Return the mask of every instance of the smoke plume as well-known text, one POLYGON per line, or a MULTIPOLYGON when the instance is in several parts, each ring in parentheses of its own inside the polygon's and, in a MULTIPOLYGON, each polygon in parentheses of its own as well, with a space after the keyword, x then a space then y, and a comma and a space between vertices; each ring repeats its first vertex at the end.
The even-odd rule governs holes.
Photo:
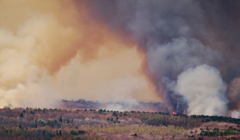
POLYGON ((208 66, 209 65, 201 65, 194 68, 190 68, 183 72, 178 76, 178 78, 175 89, 176 93, 178 93, 183 96, 186 100, 188 104, 188 112, 189 114, 208 115, 225 115, 227 112, 227 102, 228 104, 226 97, 225 98, 226 87, 225 83, 222 81, 220 73, 216 68, 208 66))
POLYGON ((228 111, 239 110, 239 106, 236 100, 239 96, 238 87, 234 79, 240 76, 239 47, 240 25, 240 2, 236 0, 227 1, 223 0, 183 0, 179 1, 173 0, 66 0, 53 0, 49 2, 21 0, 16 1, 0 0, 0 97, 0 107, 10 105, 14 106, 51 107, 57 106, 58 101, 62 99, 69 99, 84 98, 89 100, 114 101, 124 100, 130 102, 135 102, 139 100, 158 101, 166 103, 170 110, 185 113, 187 109, 189 114, 226 115, 228 111), (203 109, 205 101, 212 101, 208 111, 203 109), (199 105, 194 104, 195 100, 199 105), (39 100, 35 101, 37 96, 39 100))
POLYGON ((129 99, 129 101, 136 100, 161 100, 157 95, 151 83, 142 71, 142 65, 145 60, 141 52, 135 47, 135 43, 109 30, 102 24, 97 22, 89 17, 83 2, 76 7, 74 1, 63 0, 63 1, 54 0, 47 2, 22 0, 16 1, 0 0, 0 63, 1 67, 0 72, 0 107, 8 106, 17 107, 57 107, 59 102, 63 99, 77 99, 81 98, 104 101, 129 99), (148 97, 144 95, 145 91, 149 93, 148 97), (125 93, 118 93, 121 91, 125 93))
MULTIPOLYGON (((183 0, 179 1, 171 0, 113 0, 103 0, 101 1, 93 0, 87 2, 91 10, 92 16, 110 27, 114 31, 123 34, 131 35, 129 36, 138 43, 139 48, 145 52, 147 60, 146 65, 147 73, 154 82, 159 93, 172 108, 174 110, 178 110, 179 106, 178 102, 183 100, 181 96, 177 93, 175 93, 172 84, 176 82, 178 75, 186 69, 206 64, 222 73, 222 78, 226 83, 227 85, 236 77, 240 74, 239 69, 240 65, 239 61, 239 39, 237 39, 240 34, 238 25, 240 20, 239 13, 240 2, 236 0, 231 1, 217 0, 210 1, 204 0, 200 1, 194 0, 183 0)), ((183 101, 181 104, 183 113, 187 105, 183 101)), ((219 105, 226 103, 226 100, 219 100, 219 105)), ((215 113, 224 115, 225 111, 219 111, 222 113, 215 113)), ((198 114, 208 114, 205 112, 198 112, 198 114)), ((208 113, 214 116, 214 112, 208 113)), ((224 105, 222 110, 226 110, 224 105)), ((210 93, 210 91, 205 92, 210 93)))

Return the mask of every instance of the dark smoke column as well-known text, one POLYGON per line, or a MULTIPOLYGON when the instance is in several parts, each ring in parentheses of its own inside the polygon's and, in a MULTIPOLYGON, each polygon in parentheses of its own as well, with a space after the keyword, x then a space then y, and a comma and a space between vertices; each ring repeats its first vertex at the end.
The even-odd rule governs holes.
MULTIPOLYGON (((222 79, 228 83, 240 74, 240 62, 237 61, 239 58, 238 54, 240 53, 238 45, 239 43, 237 36, 239 37, 239 20, 240 6, 237 0, 226 1, 222 0, 204 0, 200 1, 196 0, 183 0, 179 1, 173 0, 103 0, 93 0, 87 2, 94 17, 108 25, 114 31, 122 33, 130 34, 132 39, 139 43, 140 48, 144 50, 148 60, 148 72, 154 80, 156 86, 160 88, 164 88, 165 93, 165 97, 174 110, 180 113, 184 113, 190 103, 186 101, 185 93, 178 93, 176 89, 176 83, 180 74, 186 71, 193 70, 198 68, 207 65, 202 72, 210 73, 214 71, 221 83, 222 79)), ((224 104, 228 103, 225 97, 226 90, 220 90, 221 94, 213 94, 222 97, 211 98, 212 100, 219 99, 224 104)), ((226 106, 221 110, 221 105, 218 112, 214 110, 212 115, 225 115, 226 106)), ((210 96, 204 96, 203 100, 209 99, 212 94, 209 90, 203 93, 210 93, 210 96)))

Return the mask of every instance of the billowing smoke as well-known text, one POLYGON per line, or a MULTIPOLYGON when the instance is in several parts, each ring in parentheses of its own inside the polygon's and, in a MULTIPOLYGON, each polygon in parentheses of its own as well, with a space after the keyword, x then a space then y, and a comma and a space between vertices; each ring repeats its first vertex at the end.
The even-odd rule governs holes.
POLYGON ((176 76, 180 73, 185 69, 190 67, 197 66, 203 64, 213 63, 217 58, 218 60, 218 55, 217 53, 210 49, 205 47, 202 43, 197 40, 193 39, 180 38, 176 38, 171 41, 171 42, 164 44, 158 45, 160 44, 156 44, 156 46, 152 46, 148 48, 147 54, 149 62, 148 61, 149 68, 149 72, 156 77, 158 81, 161 81, 163 77, 172 80, 176 79, 176 76), (206 57, 201 57, 204 56, 206 57))
MULTIPOLYGON (((126 100, 130 102, 137 100, 153 100, 162 101, 169 105, 170 109, 183 113, 188 112, 192 114, 226 115, 226 110, 239 110, 235 97, 239 97, 238 87, 233 80, 240 76, 239 47, 240 25, 240 2, 236 0, 229 1, 223 0, 178 0, 65 0, 61 1, 53 0, 48 2, 21 0, 17 1, 0 0, 0 63, 1 67, 0 74, 0 106, 10 105, 17 106, 37 106, 44 107, 55 106, 58 100, 65 98, 69 99, 82 98, 93 100, 115 100, 126 100), (201 83, 208 82, 205 77, 209 79, 210 88, 203 85, 202 89, 197 88, 195 92, 186 90, 189 88, 176 88, 183 82, 185 87, 187 79, 195 79, 201 83), (204 110, 192 104, 192 94, 201 96, 197 99, 200 107, 207 100, 217 101, 210 110, 204 110), (225 90, 230 83, 233 89, 225 90), (228 108, 226 104, 228 99, 225 99, 226 93, 229 100, 228 108), (40 99, 35 101, 36 96, 40 99), (202 77, 198 76, 199 72, 202 77)), ((186 87, 195 86, 199 83, 192 82, 186 87)))
MULTIPOLYGON (((209 71, 221 72, 223 75, 215 74, 215 79, 219 79, 220 84, 225 81, 227 85, 236 77, 240 75, 239 66, 240 68, 239 55, 240 51, 238 45, 240 43, 238 38, 240 34, 238 25, 240 21, 239 13, 240 2, 236 0, 229 1, 219 0, 211 0, 213 1, 204 0, 200 1, 196 0, 183 0, 179 1, 173 0, 106 0, 99 1, 97 0, 87 1, 92 12, 92 16, 109 26, 113 31, 128 35, 137 42, 139 47, 145 52, 147 60, 146 64, 147 73, 155 83, 159 93, 172 108, 174 110, 180 110, 184 114, 186 107, 190 105, 191 110, 187 112, 193 114, 191 105, 189 100, 184 101, 183 97, 174 91, 174 84, 181 73, 187 69, 192 68, 206 64, 210 66, 209 71)), ((221 110, 209 111, 198 110, 197 114, 226 115, 226 102, 228 101, 223 98, 219 99, 217 95, 224 96, 225 90, 218 91, 226 88, 223 83, 223 87, 216 86, 215 91, 205 91, 204 95, 208 94, 215 95, 217 101, 216 106, 221 110)), ((206 96, 202 96, 202 103, 210 98, 206 96)), ((203 76, 206 77, 209 72, 205 72, 203 76)), ((196 79, 202 81, 201 77, 196 77, 196 79)), ((210 88, 203 87, 205 90, 210 88)), ((230 104, 232 103, 232 99, 230 99, 230 104)), ((229 107, 230 111, 233 108, 229 107)))
POLYGON ((86 8, 83 3, 77 7, 71 0, 64 0, 62 1, 54 0, 47 2, 22 0, 16 1, 0 0, 0 75, 0 107, 8 106, 17 107, 57 107, 60 100, 65 99, 76 99, 83 98, 93 100, 109 101, 116 100, 126 100, 130 102, 133 100, 161 100, 155 93, 152 84, 145 75, 142 70, 142 64, 145 60, 141 52, 136 48, 135 43, 129 41, 123 37, 110 31, 103 25, 93 20, 88 16, 86 8), (145 92, 149 93, 148 98, 144 94, 145 92), (118 92, 120 91, 124 92, 124 94, 118 92))
POLYGON ((225 96, 226 88, 226 86, 221 77, 220 73, 216 68, 208 66, 209 65, 201 65, 194 68, 190 68, 185 71, 178 76, 178 78, 175 89, 175 92, 178 93, 183 96, 186 100, 188 104, 188 112, 189 114, 208 115, 225 115, 227 112, 227 100, 225 96))

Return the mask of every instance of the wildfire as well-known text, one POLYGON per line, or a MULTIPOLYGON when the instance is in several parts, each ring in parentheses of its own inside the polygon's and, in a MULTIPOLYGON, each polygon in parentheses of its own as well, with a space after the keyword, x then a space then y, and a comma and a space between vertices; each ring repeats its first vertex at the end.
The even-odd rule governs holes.
POLYGON ((177 112, 173 112, 170 114, 174 115, 177 115, 177 112))

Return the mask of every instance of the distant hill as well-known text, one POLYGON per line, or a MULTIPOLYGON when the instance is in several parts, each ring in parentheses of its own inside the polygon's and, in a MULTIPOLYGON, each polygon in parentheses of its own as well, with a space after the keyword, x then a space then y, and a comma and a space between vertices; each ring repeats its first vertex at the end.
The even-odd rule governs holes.
POLYGON ((106 102, 102 103, 97 101, 89 101, 81 99, 79 100, 74 101, 66 100, 62 100, 61 108, 70 109, 102 109, 120 111, 135 111, 154 112, 170 112, 170 111, 167 106, 167 105, 157 102, 138 102, 134 103, 124 102, 106 102))

